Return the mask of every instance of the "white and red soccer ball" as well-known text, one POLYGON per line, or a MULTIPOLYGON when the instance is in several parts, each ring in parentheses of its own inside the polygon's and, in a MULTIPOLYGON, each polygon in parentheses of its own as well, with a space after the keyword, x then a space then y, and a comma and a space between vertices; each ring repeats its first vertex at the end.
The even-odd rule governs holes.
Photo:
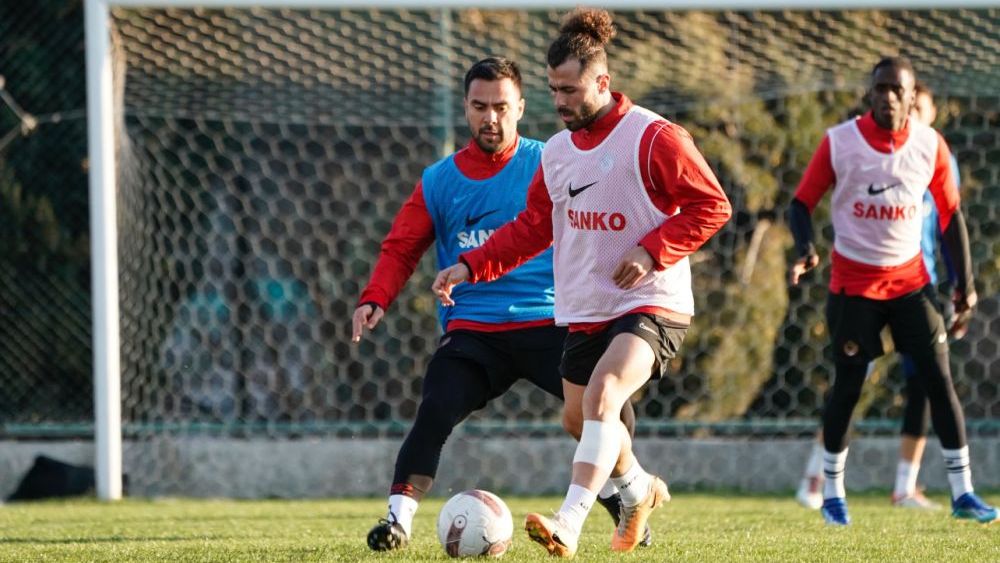
POLYGON ((437 527, 438 538, 448 555, 452 557, 487 556, 498 557, 504 554, 512 544, 513 522, 511 514, 506 504, 497 496, 484 490, 468 490, 455 495, 445 503, 439 515, 437 527))

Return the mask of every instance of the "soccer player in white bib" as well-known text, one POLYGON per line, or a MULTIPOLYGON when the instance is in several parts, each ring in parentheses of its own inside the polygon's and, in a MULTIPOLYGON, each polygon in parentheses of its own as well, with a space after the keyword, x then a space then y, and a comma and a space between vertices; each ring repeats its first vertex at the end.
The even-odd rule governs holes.
POLYGON ((612 550, 626 552, 636 548, 651 512, 670 498, 665 482, 645 470, 632 453, 631 440, 617 414, 629 397, 651 379, 659 378, 677 352, 694 313, 688 257, 729 220, 731 207, 715 176, 685 130, 650 111, 634 105, 624 94, 612 91, 605 47, 615 32, 610 16, 605 10, 579 9, 568 15, 547 54, 547 76, 555 108, 568 129, 553 136, 543 150, 541 164, 529 188, 527 208, 479 248, 460 255, 460 263, 439 273, 432 288, 444 305, 455 305, 451 288, 464 281, 478 283, 496 279, 552 245, 555 282, 555 320, 569 327, 561 367, 565 400, 564 424, 571 426, 582 419, 582 435, 573 460, 571 484, 561 508, 551 518, 535 512, 527 516, 525 526, 530 538, 544 546, 551 556, 572 557, 577 550, 580 531, 599 490, 609 476, 621 493, 623 511, 611 542, 612 550))
MULTIPOLYGON (((905 384, 906 402, 903 411, 899 457, 891 502, 895 507, 934 510, 941 508, 938 504, 927 498, 916 484, 923 454, 926 444, 930 410, 925 391, 917 381, 915 364, 904 354, 901 360, 905 384)), ((823 440, 820 432, 809 456, 804 475, 795 497, 804 507, 819 510, 823 503, 823 440)), ((932 193, 929 189, 924 195, 921 246, 924 261, 932 287, 937 287, 937 254, 941 237, 937 210, 932 193)), ((911 109, 910 117, 928 126, 933 125, 937 115, 932 89, 918 81, 915 85, 915 102, 911 109)), ((963 337, 967 325, 949 327, 949 336, 954 340, 963 337)), ((946 258, 943 262, 948 273, 948 284, 954 286, 956 277, 950 260, 946 258)), ((950 163, 956 186, 960 186, 959 168, 953 154, 950 163)))
POLYGON ((789 210, 789 222, 799 257, 791 266, 790 281, 794 286, 802 275, 820 263, 813 244, 811 211, 832 187, 831 215, 835 233, 826 316, 832 340, 836 377, 823 414, 823 516, 830 525, 850 524, 844 485, 844 473, 848 450, 848 427, 865 378, 868 363, 883 354, 880 331, 888 325, 897 349, 913 362, 916 377, 930 401, 932 422, 940 440, 951 490, 953 516, 986 523, 997 519, 997 510, 974 494, 962 409, 955 393, 950 373, 947 335, 942 317, 936 308, 921 248, 924 193, 929 190, 936 204, 942 239, 955 268, 954 327, 966 325, 976 303, 968 236, 951 167, 950 151, 939 133, 909 116, 915 97, 915 73, 910 62, 902 58, 884 58, 873 67, 869 92, 870 112, 829 129, 802 177, 789 210))
MULTIPOLYGON (((525 379, 561 400, 563 395, 559 366, 566 330, 553 324, 552 252, 546 252, 525 264, 517 273, 492 283, 465 287, 462 307, 439 308, 439 320, 445 333, 427 367, 418 414, 397 455, 386 515, 368 533, 367 544, 378 552, 405 548, 412 537, 414 517, 420 502, 433 485, 443 447, 455 426, 504 392, 519 379, 525 379)), ((465 75, 465 112, 472 138, 465 147, 428 167, 397 215, 384 241, 370 280, 361 295, 352 320, 352 342, 359 342, 365 330, 374 330, 411 275, 424 252, 433 244, 439 265, 452 265, 463 250, 484 243, 496 229, 524 210, 528 185, 541 160, 542 142, 518 136, 517 124, 524 112, 520 70, 514 62, 501 57, 489 57, 474 64, 465 75)), ((618 523, 621 499, 613 485, 604 486, 599 501, 618 523)), ((634 413, 630 403, 621 408, 621 417, 634 427, 634 413)), ((565 427, 574 436, 580 435, 580 424, 565 427)), ((652 540, 645 529, 644 545, 652 540)))

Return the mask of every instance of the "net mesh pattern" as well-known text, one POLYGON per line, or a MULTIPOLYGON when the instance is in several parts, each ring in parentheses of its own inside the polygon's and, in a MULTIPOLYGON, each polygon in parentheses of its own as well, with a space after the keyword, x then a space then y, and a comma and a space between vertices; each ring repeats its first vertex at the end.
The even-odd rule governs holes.
MULTIPOLYGON (((116 101, 123 410, 127 438, 143 442, 142 455, 127 454, 137 490, 166 493, 185 471, 171 436, 400 436, 415 415, 424 370, 439 338, 429 286, 437 267, 427 255, 379 328, 357 346, 349 344, 351 315, 393 218, 425 167, 467 141, 461 80, 468 65, 491 53, 508 56, 521 64, 527 109, 519 131, 543 141, 561 128, 549 98, 543 57, 562 17, 560 11, 465 10, 115 9, 112 13, 116 101)), ((936 93, 940 129, 957 157, 981 303, 967 337, 952 344, 954 378, 972 433, 996 433, 1000 409, 1000 216, 1000 9, 924 11, 624 11, 613 13, 620 32, 608 49, 614 88, 688 129, 718 175, 734 207, 734 218, 691 259, 698 316, 667 376, 634 396, 641 432, 701 435, 810 434, 833 372, 823 313, 828 260, 797 289, 784 281, 792 250, 783 212, 825 128, 864 111, 862 98, 870 68, 883 55, 905 54, 936 93)), ((89 273, 86 268, 85 122, 49 112, 82 107, 82 75, 25 55, 26 43, 11 42, 0 49, 8 89, 22 105, 51 121, 33 136, 7 135, 25 122, 1 110, 0 212, 28 209, 0 222, 11 244, 0 245, 0 409, 7 424, 88 423, 91 419, 89 273), (75 150, 52 150, 54 138, 75 150), (43 82, 32 73, 52 68, 43 82)), ((463 432, 561 435, 559 405, 528 384, 520 384, 469 419, 463 432)), ((861 431, 895 433, 903 404, 903 379, 897 355, 890 352, 877 362, 855 416, 861 431)), ((60 45, 82 44, 82 33, 46 33, 32 7, 0 12, 10 29, 33 29, 61 63, 73 60, 60 45)), ((829 252, 832 234, 826 203, 815 214, 821 253, 829 252)))
MULTIPOLYGON (((120 207, 125 412, 128 423, 187 427, 197 422, 228 432, 398 432, 414 415, 424 368, 438 338, 429 286, 436 267, 427 257, 376 332, 357 346, 348 345, 351 313, 395 213, 427 165, 467 139, 460 80, 469 64, 488 54, 503 54, 521 62, 527 105, 521 133, 544 139, 560 128, 548 98, 543 55, 560 21, 558 11, 466 11, 114 10, 114 24, 121 90, 120 207)), ((997 279, 997 95, 1000 79, 998 10, 750 12, 622 12, 614 14, 620 33, 609 48, 615 88, 689 129, 720 177, 736 209, 735 218, 692 259, 698 318, 670 374, 635 397, 641 424, 684 423, 721 432, 731 420, 792 423, 816 415, 832 371, 823 316, 825 269, 789 292, 784 281, 791 246, 782 213, 824 129, 863 110, 861 99, 870 67, 884 54, 906 54, 937 95, 941 128, 958 156, 983 305, 968 337, 954 345, 957 382, 969 419, 997 417, 997 279)), ((475 416, 472 423, 558 428, 558 407, 529 385, 520 385, 475 416)), ((878 365, 860 408, 863 418, 886 422, 900 416, 902 380, 895 355, 889 353, 878 365)), ((825 250, 832 234, 824 207, 816 218, 825 250)))

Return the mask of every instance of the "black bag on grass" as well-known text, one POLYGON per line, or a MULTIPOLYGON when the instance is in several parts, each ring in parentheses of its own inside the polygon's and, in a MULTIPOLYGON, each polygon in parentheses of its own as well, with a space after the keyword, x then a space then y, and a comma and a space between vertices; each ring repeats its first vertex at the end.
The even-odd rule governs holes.
POLYGON ((35 457, 34 465, 28 470, 21 480, 17 488, 6 500, 11 501, 18 501, 77 496, 92 494, 95 488, 95 472, 92 467, 71 465, 42 455, 35 457))

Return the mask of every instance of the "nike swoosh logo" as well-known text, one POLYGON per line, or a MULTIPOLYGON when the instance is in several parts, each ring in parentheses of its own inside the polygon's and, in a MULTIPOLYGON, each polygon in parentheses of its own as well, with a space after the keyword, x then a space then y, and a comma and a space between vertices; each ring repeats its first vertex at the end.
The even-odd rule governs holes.
POLYGON ((481 220, 487 216, 497 212, 499 209, 493 209, 495 210, 488 211, 479 215, 473 216, 467 216, 465 223, 466 223, 466 227, 470 227, 476 224, 481 220))
POLYGON ((580 193, 596 184, 598 182, 593 182, 582 186, 574 190, 571 183, 568 190, 570 198, 574 197, 580 194, 580 193))
POLYGON ((890 189, 903 186, 903 184, 884 185, 877 187, 873 184, 868 185, 868 195, 877 195, 890 189))

